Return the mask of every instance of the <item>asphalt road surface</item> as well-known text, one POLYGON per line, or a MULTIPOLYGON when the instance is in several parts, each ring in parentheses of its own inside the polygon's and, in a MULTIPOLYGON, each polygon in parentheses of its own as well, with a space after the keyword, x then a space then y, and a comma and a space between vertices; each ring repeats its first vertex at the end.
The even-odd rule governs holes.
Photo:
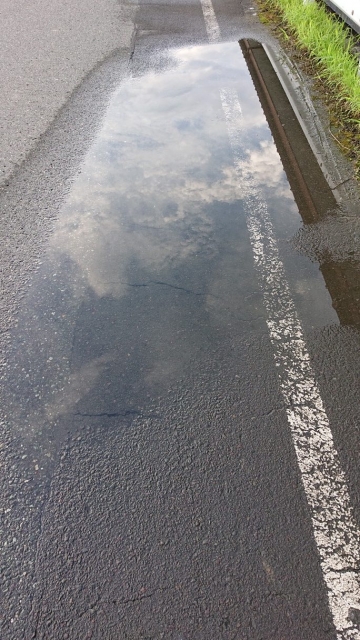
POLYGON ((3 51, 1 112, 3 179, 0 197, 3 230, 1 310, 2 381, 1 390, 1 640, 160 640, 358 640, 360 636, 360 444, 359 423, 360 329, 358 192, 350 180, 339 190, 326 182, 263 49, 254 40, 276 46, 249 1, 117 4, 103 0, 92 7, 84 1, 75 5, 9 3, 2 6, 3 51))

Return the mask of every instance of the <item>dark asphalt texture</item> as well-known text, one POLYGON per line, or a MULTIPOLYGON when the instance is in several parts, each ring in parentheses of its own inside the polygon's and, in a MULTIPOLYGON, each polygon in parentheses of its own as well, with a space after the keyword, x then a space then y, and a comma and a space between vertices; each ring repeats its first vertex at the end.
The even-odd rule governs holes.
MULTIPOLYGON (((114 177, 109 178, 112 207, 122 212, 123 236, 109 225, 108 232, 128 251, 126 269, 118 267, 110 241, 105 246, 104 255, 86 271, 76 253, 82 243, 76 240, 77 218, 70 213, 78 207, 85 215, 108 197, 101 181, 89 180, 89 201, 83 205, 70 191, 86 153, 97 134, 112 91, 131 75, 138 86, 149 77, 157 81, 173 65, 168 49, 208 43, 200 3, 141 3, 134 8, 102 2, 70 38, 85 54, 72 78, 66 65, 62 69, 64 84, 58 96, 51 97, 48 84, 42 87, 49 100, 43 123, 33 112, 32 135, 45 134, 30 148, 14 133, 11 144, 17 145, 16 164, 29 151, 27 158, 6 180, 0 196, 5 241, 2 253, 1 343, 3 348, 1 473, 0 502, 2 513, 1 640, 159 640, 336 640, 307 504, 284 407, 240 202, 209 202, 192 216, 187 210, 170 232, 151 226, 151 199, 136 200, 132 210, 125 194, 118 195, 114 177), (104 282, 113 264, 116 284, 104 282), (73 203, 61 209, 68 191, 73 203), (70 229, 76 241, 65 244, 70 229), (101 38, 95 24, 102 20, 101 38)), ((316 261, 325 265, 337 284, 338 306, 359 308, 357 293, 343 267, 351 263, 353 280, 358 274, 356 231, 357 201, 350 200, 337 216, 302 229, 296 218, 286 221, 286 206, 273 212, 282 255, 350 492, 356 519, 360 525, 359 417, 360 339, 356 322, 342 322, 336 314, 316 261)), ((245 37, 271 42, 271 37, 254 14, 250 0, 213 2, 224 42, 245 37)), ((61 28, 73 21, 72 12, 87 14, 87 7, 69 8, 61 28)), ((176 195, 163 212, 171 221, 177 215, 176 195)), ((226 164, 231 149, 218 143, 218 160, 226 164)), ((136 184, 137 170, 124 162, 124 175, 136 184)), ((152 146, 143 109, 144 151, 152 146)), ((216 168, 203 169, 199 159, 198 181, 206 171, 216 180, 216 168)), ((57 59, 70 42, 62 40, 53 54, 57 59)), ((36 50, 41 70, 46 48, 36 50)), ((221 114, 213 110, 208 121, 217 124, 221 114)), ((111 145, 100 153, 118 153, 111 145)), ((203 99, 209 106, 214 98, 208 94, 203 99)))

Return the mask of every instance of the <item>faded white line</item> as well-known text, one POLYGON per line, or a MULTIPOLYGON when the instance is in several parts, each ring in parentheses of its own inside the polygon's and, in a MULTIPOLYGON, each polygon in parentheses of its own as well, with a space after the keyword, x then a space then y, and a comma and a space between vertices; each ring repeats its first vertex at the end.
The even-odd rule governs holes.
POLYGON ((327 416, 312 368, 302 329, 291 294, 279 253, 276 238, 266 204, 259 194, 253 177, 247 167, 247 158, 241 137, 242 119, 241 107, 235 90, 221 90, 221 100, 225 116, 237 174, 241 185, 247 224, 256 268, 262 288, 267 315, 267 323, 272 343, 288 420, 291 431, 304 488, 311 513, 315 539, 319 551, 322 570, 328 593, 329 604, 337 634, 338 640, 360 640, 360 632, 356 625, 360 610, 360 585, 358 571, 360 567, 360 534, 355 521, 346 481, 333 440, 327 416))
POLYGON ((211 0, 200 0, 204 18, 208 38, 210 43, 218 42, 220 39, 220 29, 211 0))

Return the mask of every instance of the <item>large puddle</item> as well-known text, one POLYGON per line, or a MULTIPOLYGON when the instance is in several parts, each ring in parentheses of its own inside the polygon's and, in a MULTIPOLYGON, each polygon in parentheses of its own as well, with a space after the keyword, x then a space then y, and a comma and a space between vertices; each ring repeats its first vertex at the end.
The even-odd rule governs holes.
MULTIPOLYGON (((91 291, 98 297, 111 296, 117 298, 129 293, 129 285, 152 275, 159 279, 164 276, 178 278, 174 269, 196 258, 196 271, 206 269, 207 276, 192 275, 204 295, 223 290, 230 273, 209 272, 209 267, 224 249, 219 247, 217 235, 214 231, 215 221, 226 214, 226 207, 236 204, 241 219, 242 186, 235 174, 218 92, 224 87, 238 90, 243 111, 242 136, 248 159, 248 167, 271 209, 274 222, 282 239, 287 240, 299 229, 301 221, 267 123, 242 54, 237 43, 207 47, 195 47, 174 52, 177 69, 157 75, 150 75, 124 83, 113 99, 97 141, 91 151, 73 188, 52 242, 56 265, 69 258, 91 291)), ((299 275, 294 289, 301 291, 305 279, 318 280, 312 283, 317 289, 306 310, 307 322, 322 323, 335 320, 329 308, 329 301, 316 268, 312 269, 293 254, 294 269, 299 275), (311 318, 314 300, 320 304, 311 318)), ((228 303, 243 306, 243 301, 229 296, 228 303)), ((241 261, 237 275, 241 276, 241 261)), ((206 302, 210 309, 215 305, 206 302)))
MULTIPOLYGON (((262 301, 253 267, 242 207, 242 186, 235 171, 220 101, 220 89, 225 87, 238 91, 243 115, 242 133, 248 168, 268 205, 299 314, 305 328, 339 322, 319 267, 294 251, 289 242, 301 226, 302 221, 240 46, 234 43, 181 49, 173 52, 173 63, 169 70, 125 81, 113 97, 96 140, 89 152, 63 209, 39 273, 35 278, 16 335, 15 370, 32 370, 14 383, 23 387, 19 397, 26 398, 26 423, 29 416, 28 407, 49 417, 72 410, 96 385, 99 374, 115 360, 123 359, 123 376, 127 377, 128 340, 138 350, 143 331, 146 335, 143 350, 144 365, 131 374, 138 386, 166 385, 179 374, 177 359, 183 360, 186 352, 192 353, 192 321, 178 310, 174 301, 181 293, 201 310, 204 335, 214 323, 221 327, 241 324, 242 330, 259 328, 263 323, 262 301), (173 349, 166 355, 165 338, 178 332, 185 336, 179 355, 173 349), (167 306, 162 315, 153 318, 145 296, 167 306), (124 334, 120 342, 119 332, 113 333, 114 322, 124 334), (134 325, 139 327, 138 335, 134 335, 134 325)), ((117 401, 108 397, 111 407, 117 401)))
MULTIPOLYGON (((267 203, 296 306, 305 330, 339 322, 329 291, 339 296, 339 270, 328 267, 326 284, 318 266, 292 249, 291 240, 302 226, 299 208, 306 214, 306 201, 297 205, 242 51, 238 43, 184 48, 173 52, 169 70, 126 80, 113 96, 99 133, 85 160, 63 208, 42 265, 33 282, 14 337, 14 348, 9 360, 11 409, 17 429, 29 433, 41 431, 41 425, 61 414, 78 412, 81 403, 94 413, 135 412, 146 397, 158 394, 184 374, 199 345, 208 345, 221 330, 236 336, 249 332, 265 332, 264 310, 253 262, 243 210, 243 189, 235 170, 220 99, 220 89, 236 90, 242 109, 242 141, 247 167, 260 193, 267 203), (107 380, 104 388, 93 396, 101 377, 107 380)), ((296 177, 292 187, 296 196, 296 177)))
MULTIPOLYGON (((237 92, 242 114, 237 144, 242 146, 243 167, 268 210, 292 298, 313 355, 319 354, 314 373, 331 370, 341 324, 358 326, 358 299, 353 284, 357 263, 334 263, 329 255, 320 266, 295 250, 293 240, 304 225, 333 216, 336 202, 325 184, 317 194, 319 181, 305 156, 292 157, 281 128, 286 120, 274 121, 270 101, 280 99, 258 83, 244 48, 234 43, 184 48, 171 52, 172 62, 165 71, 126 80, 114 94, 101 127, 67 198, 46 252, 25 299, 8 360, 3 403, 11 431, 23 454, 15 472, 22 483, 16 508, 25 525, 21 531, 25 571, 17 589, 27 594, 37 589, 30 549, 34 545, 41 585, 36 626, 41 624, 43 593, 57 615, 48 622, 62 628, 62 616, 81 626, 97 607, 103 629, 109 629, 109 610, 116 638, 120 627, 132 637, 140 637, 138 629, 154 630, 148 637, 226 637, 237 637, 239 611, 251 637, 274 638, 273 629, 282 637, 329 638, 328 607, 316 550, 276 372, 263 299, 246 222, 245 187, 238 178, 219 92, 237 92), (312 339, 329 326, 336 332, 325 334, 323 352, 312 339), (69 569, 68 559, 77 547, 80 560, 69 569), (158 611, 145 594, 156 593, 158 611), (198 601, 205 603, 201 615, 193 608, 198 601), (135 601, 140 613, 132 614, 135 601)), ((3 555, 15 567, 20 554, 9 515, 9 545, 3 555)), ((351 385, 345 382, 354 348, 350 340, 347 356, 335 366, 344 369, 344 398, 351 385)), ((356 451, 356 430, 341 440, 356 451)), ((328 397, 335 396, 329 374, 328 397)), ((343 426, 341 411, 333 424, 343 426)))

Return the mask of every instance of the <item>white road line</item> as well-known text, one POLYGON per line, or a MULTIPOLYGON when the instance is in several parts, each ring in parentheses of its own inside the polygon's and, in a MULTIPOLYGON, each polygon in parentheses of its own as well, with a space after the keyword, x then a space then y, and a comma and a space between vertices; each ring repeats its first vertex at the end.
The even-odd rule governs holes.
POLYGON ((279 254, 276 238, 266 204, 259 194, 253 177, 247 168, 246 155, 241 136, 242 117, 241 108, 236 91, 224 89, 220 93, 237 174, 242 188, 246 219, 255 263, 262 289, 268 318, 267 323, 272 343, 288 420, 305 491, 311 514, 316 543, 319 551, 322 570, 328 593, 329 604, 337 634, 338 640, 360 640, 360 631, 352 623, 360 612, 360 584, 358 571, 360 567, 360 534, 354 518, 344 473, 341 468, 338 454, 335 448, 329 423, 311 365, 302 330, 279 254))
POLYGON ((207 33, 208 37, 210 43, 218 42, 220 39, 220 29, 211 0, 200 0, 204 18, 207 33))

